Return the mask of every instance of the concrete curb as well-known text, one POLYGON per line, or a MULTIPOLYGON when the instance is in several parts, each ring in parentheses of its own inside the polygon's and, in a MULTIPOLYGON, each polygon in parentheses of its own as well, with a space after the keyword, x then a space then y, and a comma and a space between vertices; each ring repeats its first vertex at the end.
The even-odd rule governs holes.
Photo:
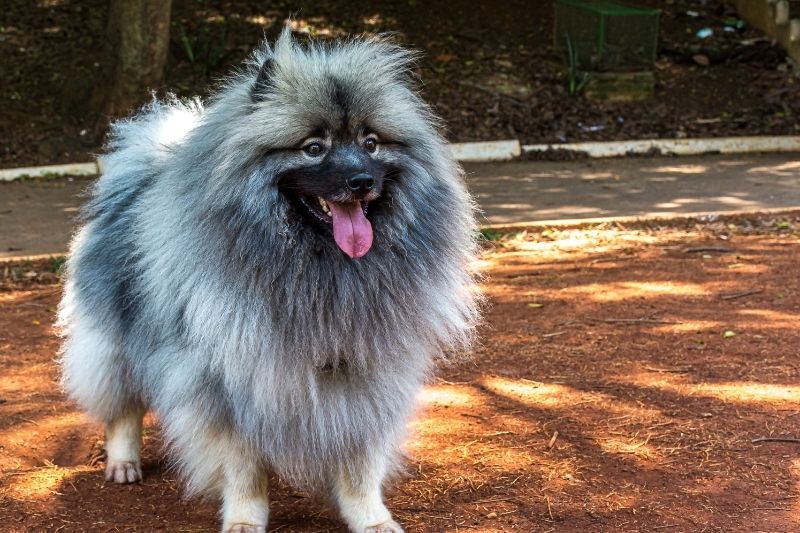
POLYGON ((458 161, 465 162, 479 162, 502 161, 515 159, 521 155, 521 146, 519 140, 501 140, 503 141, 457 143, 451 144, 451 149, 454 156, 458 161))
POLYGON ((11 181, 17 179, 29 177, 55 177, 67 175, 90 176, 99 174, 99 166, 95 161, 88 163, 79 163, 33 167, 27 167, 8 169, 0 169, 0 181, 11 181))
POLYGON ((523 153, 542 153, 552 151, 561 151, 582 153, 594 158, 618 157, 635 154, 644 155, 670 155, 698 155, 711 153, 732 154, 789 152, 800 152, 800 136, 773 136, 769 137, 752 136, 741 137, 686 139, 661 139, 626 141, 566 143, 562 144, 539 144, 522 146, 523 153))

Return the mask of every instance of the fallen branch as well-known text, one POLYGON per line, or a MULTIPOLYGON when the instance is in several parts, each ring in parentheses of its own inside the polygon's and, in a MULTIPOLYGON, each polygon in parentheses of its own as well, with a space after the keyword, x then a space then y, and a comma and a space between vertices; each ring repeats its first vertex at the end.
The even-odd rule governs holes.
POLYGON ((795 443, 800 444, 800 439, 795 438, 781 437, 762 437, 756 438, 751 440, 751 443, 755 444, 756 443, 771 442, 784 443, 795 443))
POLYGON ((558 332, 554 332, 541 335, 541 338, 549 338, 558 336, 562 335, 566 333, 566 331, 556 331, 558 332))
POLYGON ((690 371, 692 367, 663 368, 645 367, 646 370, 654 372, 665 373, 686 373, 690 371))
POLYGON ((702 247, 693 247, 685 249, 683 253, 702 253, 707 252, 730 253, 735 251, 729 247, 713 246, 704 246, 702 247))
POLYGON ((742 291, 731 293, 726 293, 720 294, 720 298, 724 300, 731 300, 747 296, 761 293, 764 289, 750 289, 742 291))
POLYGON ((681 322, 649 318, 644 317, 642 318, 608 318, 602 319, 590 317, 587 317, 588 320, 598 322, 628 324, 681 324, 681 322))

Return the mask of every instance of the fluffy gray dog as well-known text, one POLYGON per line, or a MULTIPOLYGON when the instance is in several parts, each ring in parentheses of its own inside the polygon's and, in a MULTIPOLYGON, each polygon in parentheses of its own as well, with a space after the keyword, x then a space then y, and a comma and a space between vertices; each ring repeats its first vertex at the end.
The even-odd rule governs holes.
POLYGON ((190 492, 221 495, 223 531, 265 532, 268 518, 267 475, 271 470, 295 486, 328 495, 353 532, 401 532, 382 500, 382 483, 398 465, 399 449, 417 393, 443 350, 468 343, 478 314, 471 262, 475 248, 473 207, 458 167, 437 130, 436 119, 409 84, 410 53, 379 39, 354 39, 336 44, 297 44, 286 30, 272 49, 266 45, 207 103, 154 102, 133 118, 115 125, 101 176, 84 211, 84 224, 74 239, 59 317, 65 338, 62 361, 64 386, 83 408, 106 424, 107 480, 125 484, 141 480, 140 445, 143 413, 155 410, 190 492))

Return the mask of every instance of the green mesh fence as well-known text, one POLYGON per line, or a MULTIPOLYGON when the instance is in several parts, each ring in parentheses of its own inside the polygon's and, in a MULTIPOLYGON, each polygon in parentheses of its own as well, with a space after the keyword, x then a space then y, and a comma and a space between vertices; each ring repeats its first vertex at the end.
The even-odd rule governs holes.
POLYGON ((650 69, 655 61, 660 11, 651 9, 636 8, 605 0, 555 0, 555 21, 554 42, 556 50, 562 53, 568 61, 580 70, 597 71, 617 71, 650 69))

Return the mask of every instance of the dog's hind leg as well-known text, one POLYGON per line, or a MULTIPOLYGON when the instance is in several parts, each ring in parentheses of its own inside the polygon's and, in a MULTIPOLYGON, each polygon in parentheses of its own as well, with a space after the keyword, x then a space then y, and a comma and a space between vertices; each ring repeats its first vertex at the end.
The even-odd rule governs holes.
POLYGON ((131 386, 127 363, 120 348, 102 328, 95 325, 90 317, 84 314, 75 313, 69 317, 69 332, 62 356, 62 385, 74 399, 93 416, 105 423, 107 460, 106 479, 118 483, 131 483, 141 480, 140 450, 142 421, 145 410, 140 399, 131 386))
POLYGON ((347 467, 341 467, 334 481, 333 495, 340 512, 351 531, 355 533, 403 533, 403 529, 393 520, 390 512, 383 502, 381 486, 387 471, 387 457, 382 454, 367 454, 363 461, 353 462, 347 467))

